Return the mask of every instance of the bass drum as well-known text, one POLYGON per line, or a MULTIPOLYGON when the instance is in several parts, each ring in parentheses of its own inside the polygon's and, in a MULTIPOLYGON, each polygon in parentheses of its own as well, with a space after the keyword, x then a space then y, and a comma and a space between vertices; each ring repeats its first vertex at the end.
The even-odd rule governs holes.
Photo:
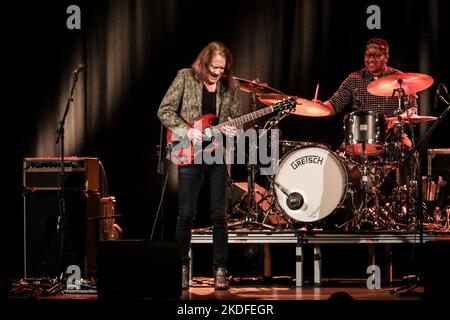
POLYGON ((281 160, 274 179, 274 193, 278 205, 286 215, 296 221, 307 223, 324 222, 324 227, 340 228, 352 219, 356 211, 361 207, 363 198, 361 174, 357 163, 349 159, 341 158, 323 145, 298 147, 284 156, 281 160))

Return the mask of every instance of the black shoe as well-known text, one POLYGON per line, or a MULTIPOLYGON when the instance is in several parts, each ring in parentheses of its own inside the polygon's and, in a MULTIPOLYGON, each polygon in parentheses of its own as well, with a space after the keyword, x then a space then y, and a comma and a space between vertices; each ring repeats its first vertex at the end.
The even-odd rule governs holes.
POLYGON ((214 274, 214 286, 216 290, 228 290, 230 286, 229 283, 227 271, 225 267, 219 267, 215 269, 214 274))
POLYGON ((189 266, 185 265, 182 265, 182 290, 188 290, 189 288, 189 272, 190 274, 189 266))

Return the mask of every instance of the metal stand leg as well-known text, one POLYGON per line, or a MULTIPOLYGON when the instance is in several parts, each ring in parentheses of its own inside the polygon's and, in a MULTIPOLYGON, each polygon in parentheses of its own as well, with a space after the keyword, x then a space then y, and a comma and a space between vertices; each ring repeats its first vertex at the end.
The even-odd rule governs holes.
POLYGON ((189 262, 190 260, 189 265, 189 287, 191 287, 193 282, 192 279, 193 262, 193 255, 192 248, 190 248, 189 253, 189 262))
POLYGON ((374 244, 368 244, 368 264, 371 265, 375 265, 376 263, 375 246, 374 244))
POLYGON ((388 286, 392 285, 393 281, 393 272, 392 253, 392 245, 388 243, 386 244, 385 245, 386 265, 386 282, 388 286))
POLYGON ((321 253, 320 244, 314 244, 314 284, 316 285, 320 285, 321 283, 321 253))
POLYGON ((264 270, 263 274, 265 278, 269 278, 272 276, 271 267, 271 256, 270 245, 269 243, 265 243, 263 244, 264 258, 264 270))
POLYGON ((297 243, 296 248, 296 287, 302 287, 303 285, 303 244, 299 243, 297 243))

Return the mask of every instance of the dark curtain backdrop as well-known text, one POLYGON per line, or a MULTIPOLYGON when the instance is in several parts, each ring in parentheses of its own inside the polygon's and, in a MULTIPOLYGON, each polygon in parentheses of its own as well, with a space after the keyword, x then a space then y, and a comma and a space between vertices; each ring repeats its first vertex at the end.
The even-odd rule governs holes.
MULTIPOLYGON (((158 105, 179 68, 189 66, 201 48, 211 41, 221 41, 229 47, 234 56, 234 69, 236 76, 248 79, 257 79, 285 93, 308 99, 313 99, 316 86, 320 82, 319 100, 327 100, 349 73, 362 67, 364 43, 368 38, 378 36, 387 39, 391 43, 390 65, 407 72, 419 72, 431 75, 435 81, 432 87, 420 93, 420 114, 438 116, 444 109, 443 103, 435 103, 436 84, 450 85, 448 56, 449 2, 444 0, 400 1, 292 1, 184 1, 180 0, 142 1, 46 1, 11 4, 4 10, 6 17, 2 22, 7 59, 4 64, 6 83, 3 107, 6 115, 3 138, 7 142, 5 208, 3 213, 6 232, 2 234, 2 244, 11 243, 5 249, 15 271, 21 270, 23 237, 22 161, 24 157, 55 156, 60 151, 55 143, 57 127, 65 108, 73 69, 83 62, 88 69, 80 75, 66 123, 66 155, 98 157, 105 166, 111 195, 117 197, 117 213, 124 215, 120 222, 127 238, 148 238, 158 207, 163 177, 157 174, 156 148, 160 139, 160 124, 156 116, 158 105), (66 25, 66 7, 75 3, 81 7, 81 30, 67 30, 66 25), (367 7, 374 4, 381 8, 381 30, 370 30, 366 27, 367 7)), ((280 124, 284 139, 329 143, 335 151, 342 140, 342 119, 340 115, 330 118, 310 118, 291 115, 280 124)), ((172 238, 176 214, 175 189, 169 188, 164 209, 165 238, 172 238)), ((449 132, 450 117, 447 117, 431 137, 427 148, 450 147, 449 132)), ((248 95, 242 93, 242 108, 249 111, 248 95)), ((417 130, 420 137, 430 125, 423 123, 417 130)), ((175 184, 171 176, 169 187, 175 184)), ((160 236, 158 223, 156 237, 160 236)))

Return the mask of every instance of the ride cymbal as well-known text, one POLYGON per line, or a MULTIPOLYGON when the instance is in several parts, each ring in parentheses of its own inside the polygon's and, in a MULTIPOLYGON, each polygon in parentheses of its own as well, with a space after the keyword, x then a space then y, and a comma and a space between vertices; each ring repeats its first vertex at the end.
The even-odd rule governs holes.
POLYGON ((367 88, 368 92, 374 95, 379 96, 384 96, 389 97, 394 96, 398 96, 398 89, 402 88, 406 95, 413 94, 426 89, 432 85, 434 81, 432 77, 428 75, 424 74, 416 73, 400 73, 395 75, 386 76, 376 80, 369 84, 367 88))

